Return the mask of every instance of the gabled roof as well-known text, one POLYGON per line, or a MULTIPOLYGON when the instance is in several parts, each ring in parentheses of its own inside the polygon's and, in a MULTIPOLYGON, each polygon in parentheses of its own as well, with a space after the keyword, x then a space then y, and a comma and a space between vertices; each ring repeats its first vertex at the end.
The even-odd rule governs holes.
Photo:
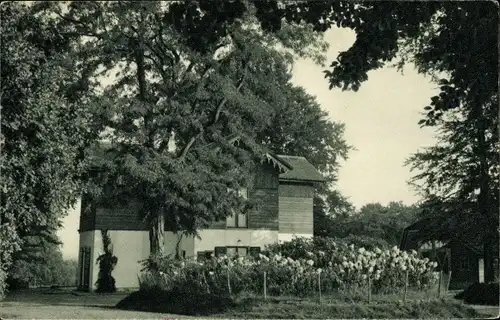
POLYGON ((410 241, 435 240, 443 240, 447 242, 446 247, 450 245, 451 241, 456 241, 468 249, 476 254, 481 254, 481 244, 473 240, 475 239, 464 240, 453 234, 446 236, 437 237, 431 233, 426 232, 425 227, 432 223, 434 223, 431 218, 423 218, 408 226, 404 230, 400 246, 403 250, 407 247, 410 241), (410 231, 413 235, 410 240, 410 231))
POLYGON ((318 170, 304 157, 299 156, 281 155, 276 156, 291 165, 292 169, 279 175, 280 180, 291 181, 302 181, 321 182, 325 182, 326 180, 318 170))
MULTIPOLYGON (((326 180, 318 170, 305 158, 300 156, 282 155, 276 155, 269 151, 264 151, 264 158, 263 162, 268 162, 278 169, 280 173, 279 179, 285 181, 294 181, 321 182, 325 182, 326 180)), ((107 152, 111 147, 111 143, 103 140, 93 151, 93 156, 98 159, 106 156, 107 152)), ((226 137, 229 143, 240 144, 241 140, 239 135, 231 135, 226 137)))

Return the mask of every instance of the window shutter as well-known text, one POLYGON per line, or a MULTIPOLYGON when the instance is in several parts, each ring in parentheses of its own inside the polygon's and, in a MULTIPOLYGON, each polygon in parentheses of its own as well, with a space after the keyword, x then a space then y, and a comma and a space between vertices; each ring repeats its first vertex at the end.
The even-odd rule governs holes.
POLYGON ((249 251, 250 255, 255 257, 256 256, 260 253, 261 249, 260 247, 250 247, 249 251))
POLYGON ((225 255, 227 251, 226 247, 215 247, 214 251, 215 253, 216 258, 218 256, 225 255))

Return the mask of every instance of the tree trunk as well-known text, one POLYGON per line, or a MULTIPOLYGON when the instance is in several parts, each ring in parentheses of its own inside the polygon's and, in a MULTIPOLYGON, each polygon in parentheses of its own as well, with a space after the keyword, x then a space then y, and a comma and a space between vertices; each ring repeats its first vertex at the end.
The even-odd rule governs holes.
POLYGON ((181 232, 177 234, 177 240, 175 250, 175 259, 179 260, 181 258, 180 251, 180 244, 182 240, 183 236, 183 233, 181 232))
POLYGON ((165 212, 163 207, 156 212, 152 214, 154 214, 153 220, 152 218, 151 225, 149 234, 150 246, 150 254, 153 255, 164 256, 164 238, 165 216, 165 212))
POLYGON ((490 186, 489 167, 487 156, 488 150, 488 146, 486 142, 485 133, 486 130, 483 109, 483 105, 478 103, 475 107, 475 115, 477 120, 476 124, 477 130, 477 147, 480 173, 479 174, 479 187, 480 191, 477 202, 478 210, 481 214, 484 225, 483 230, 483 248, 484 270, 484 279, 486 283, 494 281, 495 276, 494 263, 494 253, 493 246, 496 238, 494 234, 498 225, 491 223, 495 220, 491 218, 495 211, 490 208, 489 190, 490 186))

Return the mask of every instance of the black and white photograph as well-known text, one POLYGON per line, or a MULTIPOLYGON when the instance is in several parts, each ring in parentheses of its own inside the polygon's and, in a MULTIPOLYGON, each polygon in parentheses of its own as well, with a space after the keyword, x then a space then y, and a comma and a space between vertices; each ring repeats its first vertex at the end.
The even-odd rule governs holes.
POLYGON ((495 1, 357 0, 187 0, 179 1, 1 1, 0 14, 0 319, 492 319, 500 317, 499 271, 500 159, 499 126, 499 4, 495 1))

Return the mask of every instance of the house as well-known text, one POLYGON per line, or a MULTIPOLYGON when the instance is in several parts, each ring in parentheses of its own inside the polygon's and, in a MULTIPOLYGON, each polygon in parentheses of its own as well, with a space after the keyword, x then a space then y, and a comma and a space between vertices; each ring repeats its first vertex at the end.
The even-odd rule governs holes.
MULTIPOLYGON (((272 243, 291 240, 294 236, 313 237, 313 200, 315 184, 326 180, 304 157, 281 155, 267 153, 264 162, 257 166, 251 187, 241 190, 243 196, 261 202, 260 206, 244 215, 240 214, 214 223, 211 227, 199 231, 200 238, 188 237, 180 238, 166 227, 164 246, 165 254, 173 254, 178 242, 182 256, 202 258, 219 253, 245 255, 259 250, 272 243)), ((138 288, 138 276, 142 267, 139 261, 146 259, 149 255, 149 228, 138 216, 138 208, 131 204, 127 204, 119 208, 99 208, 82 198, 79 233, 80 237, 79 272, 79 286, 81 290, 93 291, 98 274, 96 260, 103 251, 102 231, 106 229, 113 245, 113 253, 119 260, 113 272, 117 288, 138 288)))
POLYGON ((442 270, 447 278, 451 270, 450 289, 462 289, 475 282, 484 282, 484 267, 481 250, 477 245, 469 244, 454 237, 447 239, 434 239, 424 236, 422 231, 429 220, 421 220, 405 228, 400 245, 401 250, 415 250, 421 252, 423 256, 438 262, 438 270, 442 270))

